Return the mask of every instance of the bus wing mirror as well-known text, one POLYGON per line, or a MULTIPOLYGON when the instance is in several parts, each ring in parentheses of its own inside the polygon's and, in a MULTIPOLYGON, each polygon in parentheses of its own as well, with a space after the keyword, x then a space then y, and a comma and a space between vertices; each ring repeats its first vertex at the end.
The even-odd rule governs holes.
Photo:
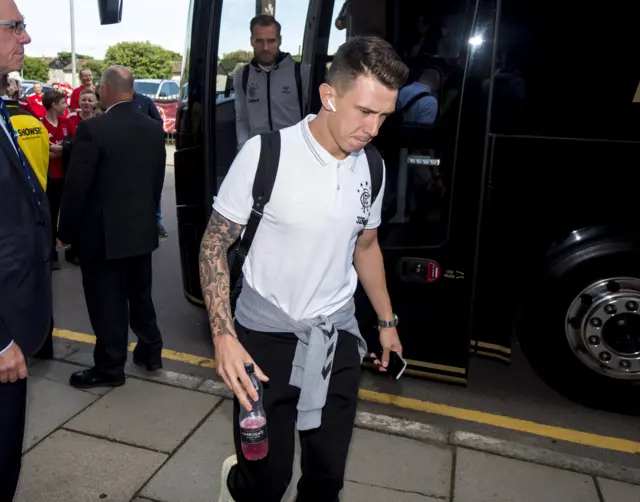
POLYGON ((120 23, 122 19, 123 0, 98 0, 98 5, 101 25, 107 25, 120 23))

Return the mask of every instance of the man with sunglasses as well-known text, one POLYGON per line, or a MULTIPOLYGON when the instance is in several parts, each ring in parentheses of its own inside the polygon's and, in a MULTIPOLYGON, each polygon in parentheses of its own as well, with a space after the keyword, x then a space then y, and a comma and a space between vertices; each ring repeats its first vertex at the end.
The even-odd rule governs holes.
MULTIPOLYGON (((46 196, 26 156, 21 149, 3 98, 0 104, 0 303, 0 502, 9 502, 13 500, 20 472, 25 419, 28 374, 25 357, 35 354, 46 339, 52 314, 51 268, 49 261, 51 236, 49 207, 46 196)), ((6 82, 5 75, 23 68, 24 48, 31 40, 25 29, 23 18, 13 0, 1 0, 0 5, 0 81, 6 82)), ((6 95, 6 88, 1 88, 0 96, 6 95)))

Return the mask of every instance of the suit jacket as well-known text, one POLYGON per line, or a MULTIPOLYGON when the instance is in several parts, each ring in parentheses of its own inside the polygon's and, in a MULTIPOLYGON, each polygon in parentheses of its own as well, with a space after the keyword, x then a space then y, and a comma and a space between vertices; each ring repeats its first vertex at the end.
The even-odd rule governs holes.
POLYGON ((11 141, 4 131, 0 129, 0 350, 4 349, 13 339, 27 357, 35 354, 42 345, 48 333, 52 312, 52 290, 50 257, 51 249, 51 218, 47 197, 30 165, 27 165, 33 184, 28 181, 27 176, 11 141), (35 194, 41 205, 36 204, 32 186, 36 189, 35 194))
POLYGON ((148 97, 142 94, 134 93, 133 100, 137 107, 140 112, 150 117, 163 123, 163 120, 159 113, 157 108, 153 101, 148 97))
POLYGON ((160 123, 140 113, 134 102, 124 102, 113 107, 105 114, 80 122, 75 136, 62 199, 58 233, 61 242, 73 245, 82 262, 118 259, 143 255, 151 252, 158 247, 158 236, 156 214, 164 182, 166 155, 164 134, 160 123))

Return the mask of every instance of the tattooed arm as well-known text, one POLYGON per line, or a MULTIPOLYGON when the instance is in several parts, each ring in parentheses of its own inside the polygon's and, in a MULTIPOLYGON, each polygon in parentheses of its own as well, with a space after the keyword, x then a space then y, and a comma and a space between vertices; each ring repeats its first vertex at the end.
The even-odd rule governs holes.
POLYGON ((229 297, 230 287, 230 275, 227 258, 228 249, 238 238, 243 227, 224 217, 214 209, 201 243, 199 265, 201 287, 209 317, 214 344, 217 371, 229 389, 233 391, 242 406, 249 411, 253 408, 248 398, 257 401, 258 395, 244 368, 244 363, 253 363, 257 377, 266 382, 268 379, 239 342, 236 336, 231 313, 229 297))
POLYGON ((242 226, 227 219, 214 210, 210 219, 201 243, 199 262, 200 282, 202 291, 209 317, 211 330, 214 340, 225 334, 235 336, 229 298, 230 286, 230 274, 228 266, 227 256, 229 247, 236 241, 242 231, 242 226))

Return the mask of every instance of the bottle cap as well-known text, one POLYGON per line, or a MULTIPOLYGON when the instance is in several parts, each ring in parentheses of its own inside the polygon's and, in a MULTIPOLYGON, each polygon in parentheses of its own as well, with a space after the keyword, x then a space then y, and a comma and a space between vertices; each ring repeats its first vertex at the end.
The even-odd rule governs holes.
POLYGON ((251 363, 245 363, 244 365, 245 371, 249 374, 253 374, 254 372, 254 365, 251 363))

